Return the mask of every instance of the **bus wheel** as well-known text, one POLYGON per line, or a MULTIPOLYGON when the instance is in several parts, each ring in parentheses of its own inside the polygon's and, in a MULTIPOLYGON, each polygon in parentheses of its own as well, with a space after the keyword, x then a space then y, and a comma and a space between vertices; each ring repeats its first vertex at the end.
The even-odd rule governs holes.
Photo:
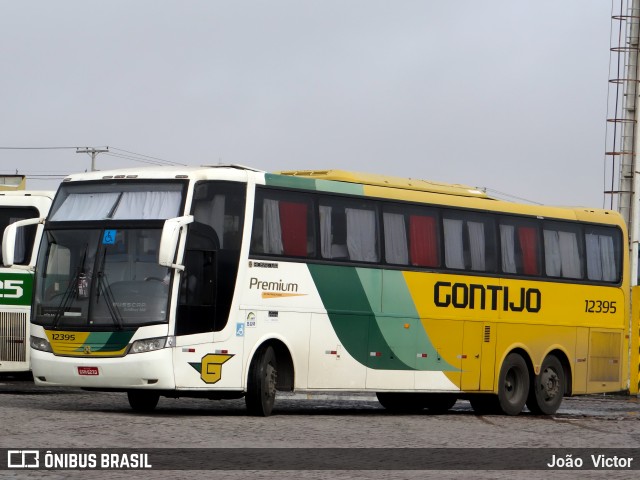
POLYGON ((432 413, 444 413, 451 409, 455 404, 457 402, 457 398, 455 396, 447 394, 426 394, 423 398, 423 405, 432 413))
POLYGON ((563 367, 557 357, 553 355, 549 355, 544 360, 541 367, 540 374, 533 379, 527 402, 527 406, 532 413, 536 414, 553 415, 558 409, 562 401, 565 391, 565 376, 563 367))
POLYGON ((269 416, 272 412, 276 394, 276 384, 277 376, 275 352, 271 346, 267 346, 259 351, 254 358, 250 367, 245 398, 245 402, 250 415, 261 416, 269 416))
POLYGON ((132 409, 137 412, 150 412, 154 410, 158 403, 160 395, 156 392, 143 390, 133 390, 127 392, 128 400, 132 409))
POLYGON ((424 399, 420 394, 414 393, 381 392, 377 392, 376 395, 379 402, 385 409, 395 413, 417 413, 424 409, 425 406, 424 399))
POLYGON ((498 387, 498 400, 501 410, 508 415, 518 415, 522 410, 528 397, 530 381, 528 370, 525 360, 519 354, 511 353, 506 358, 502 366, 500 373, 498 387))

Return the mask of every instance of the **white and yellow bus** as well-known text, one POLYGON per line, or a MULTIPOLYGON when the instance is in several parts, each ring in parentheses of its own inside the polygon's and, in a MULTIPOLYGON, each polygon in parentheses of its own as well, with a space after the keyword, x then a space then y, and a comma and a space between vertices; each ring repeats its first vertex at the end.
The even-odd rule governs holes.
POLYGON ((272 174, 236 166, 137 169, 71 175, 61 184, 46 222, 38 259, 31 329, 32 367, 36 384, 126 392, 133 410, 154 410, 160 397, 245 398, 250 414, 270 415, 277 391, 375 392, 382 406, 395 411, 446 411, 459 399, 469 399, 475 411, 518 415, 526 406, 533 413, 554 414, 565 396, 601 392, 638 392, 638 322, 631 317, 626 229, 618 213, 594 209, 527 206, 496 200, 471 187, 336 171, 301 171, 272 174))
MULTIPOLYGON (((16 231, 17 235, 7 242, 7 248, 12 248, 12 268, 0 266, 0 372, 5 373, 28 372, 30 368, 29 357, 29 324, 33 284, 33 274, 42 227, 37 227, 38 222, 47 214, 55 192, 5 189, 0 186, 0 233, 12 222, 20 222, 19 225, 31 224, 16 231)), ((0 254, 0 265, 4 258, 0 254)), ((18 188, 24 188, 24 182, 18 188)))

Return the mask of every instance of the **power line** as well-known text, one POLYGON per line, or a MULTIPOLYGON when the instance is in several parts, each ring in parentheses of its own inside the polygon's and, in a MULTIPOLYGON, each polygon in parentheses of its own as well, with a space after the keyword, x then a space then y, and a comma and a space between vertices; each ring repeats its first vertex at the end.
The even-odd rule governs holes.
POLYGON ((95 162, 96 156, 100 153, 104 153, 105 155, 157 166, 187 166, 186 164, 172 161, 149 155, 142 154, 127 150, 115 147, 88 147, 56 146, 26 147, 0 146, 0 150, 66 150, 75 149, 77 153, 86 153, 91 155, 92 159, 92 166, 91 170, 95 171, 95 162), (114 153, 112 150, 116 152, 123 152, 121 153, 114 153))
POLYGON ((0 146, 0 150, 47 150, 68 149, 75 149, 79 147, 52 146, 44 147, 10 147, 0 146))
POLYGON ((114 150, 141 157, 163 163, 169 165, 174 165, 187 166, 184 164, 167 160, 156 157, 151 156, 137 153, 122 149, 117 148, 112 146, 112 150, 114 150))

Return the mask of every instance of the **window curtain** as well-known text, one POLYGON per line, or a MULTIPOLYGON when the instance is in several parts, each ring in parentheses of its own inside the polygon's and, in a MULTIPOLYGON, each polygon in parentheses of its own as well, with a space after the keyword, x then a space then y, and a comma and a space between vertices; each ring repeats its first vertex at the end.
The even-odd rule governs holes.
POLYGON ((378 256, 376 250, 376 236, 375 213, 373 210, 366 210, 349 208, 345 208, 347 224, 347 248, 350 260, 370 262, 374 262, 378 260, 378 256))
POLYGON ((454 219, 445 219, 443 221, 445 244, 445 264, 447 268, 464 269, 465 265, 464 260, 462 230, 463 232, 463 221, 454 219))
POLYGON ((332 232, 331 223, 332 207, 329 206, 319 205, 320 227, 321 253, 323 258, 332 258, 331 250, 332 240, 332 232))
POLYGON ((405 219, 403 214, 389 213, 383 213, 385 247, 386 262, 394 264, 407 265, 409 256, 407 246, 407 239, 405 223, 405 219))
POLYGON ((589 279, 594 280, 603 280, 602 261, 601 257, 599 235, 593 234, 585 234, 587 264, 587 274, 589 279))
POLYGON ((502 268, 503 272, 515 274, 516 272, 515 249, 515 226, 500 224, 500 230, 501 248, 502 268))
POLYGON ((543 233, 545 253, 545 271, 548 276, 559 277, 561 274, 562 265, 560 253, 560 248, 558 232, 550 230, 544 230, 543 233))
POLYGON ((181 197, 180 192, 156 192, 152 191, 140 192, 127 191, 122 193, 122 197, 112 217, 114 219, 164 219, 178 217, 181 197))
POLYGON ((439 267, 436 221, 435 217, 418 215, 410 215, 410 248, 411 264, 416 266, 439 267))
POLYGON ((601 258, 602 262, 602 279, 605 281, 618 281, 618 274, 616 268, 616 263, 614 243, 613 237, 606 235, 599 236, 601 258))
POLYGON ((539 275, 537 254, 538 250, 537 241, 537 230, 532 227, 518 227, 518 237, 523 257, 523 273, 529 275, 539 275))
POLYGON ((121 193, 94 193, 80 194, 72 193, 65 198, 62 204, 53 214, 50 218, 51 221, 80 220, 101 220, 106 218, 112 210, 121 193))
POLYGON ((559 231, 558 233, 562 266, 562 276, 566 278, 581 278, 582 276, 577 237, 576 233, 559 231))
POLYGON ((613 238, 607 235, 587 234, 585 236, 586 245, 587 267, 587 272, 588 278, 592 280, 613 281, 617 280, 613 238))
POLYGON ((283 250, 281 231, 280 217, 278 205, 278 201, 269 199, 264 199, 263 204, 263 249, 264 253, 278 254, 282 254, 283 250))
POLYGON ((550 230, 544 230, 545 254, 545 263, 547 275, 556 277, 571 278, 582 278, 582 273, 578 247, 577 236, 574 232, 569 232, 550 230))
POLYGON ((475 271, 486 271, 486 243, 484 231, 484 223, 469 221, 467 225, 469 235, 470 245, 471 269, 475 271))
POLYGON ((299 203, 280 201, 279 206, 280 225, 282 230, 281 235, 283 247, 283 252, 285 255, 298 256, 307 256, 307 205, 304 203, 299 203))

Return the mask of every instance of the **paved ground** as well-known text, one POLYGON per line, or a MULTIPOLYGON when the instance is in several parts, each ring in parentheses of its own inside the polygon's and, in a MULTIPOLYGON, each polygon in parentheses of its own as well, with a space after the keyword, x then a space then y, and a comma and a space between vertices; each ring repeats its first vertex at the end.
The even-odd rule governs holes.
MULTIPOLYGON (((215 401, 196 399, 161 399, 154 414, 137 414, 130 411, 125 394, 86 392, 74 389, 43 389, 21 379, 0 378, 0 411, 2 415, 0 448, 74 449, 87 448, 311 448, 530 448, 561 452, 569 448, 613 449, 636 448, 640 467, 640 401, 637 397, 617 396, 594 396, 567 398, 556 416, 545 417, 525 413, 517 417, 475 415, 467 402, 460 400, 447 415, 431 415, 426 411, 418 415, 393 415, 384 410, 373 397, 362 395, 280 395, 272 418, 246 417, 243 400, 215 401)), ((538 478, 551 475, 555 478, 632 478, 639 472, 565 471, 543 472, 475 471, 341 471, 227 471, 216 474, 226 479, 253 478, 334 478, 349 479, 382 478, 538 478)), ((151 472, 101 472, 100 478, 212 478, 212 472, 194 471, 185 472, 155 471, 151 472)), ((82 472, 38 472, 38 478, 87 478, 82 472)), ((27 472, 0 471, 0 478, 26 478, 27 472)))

